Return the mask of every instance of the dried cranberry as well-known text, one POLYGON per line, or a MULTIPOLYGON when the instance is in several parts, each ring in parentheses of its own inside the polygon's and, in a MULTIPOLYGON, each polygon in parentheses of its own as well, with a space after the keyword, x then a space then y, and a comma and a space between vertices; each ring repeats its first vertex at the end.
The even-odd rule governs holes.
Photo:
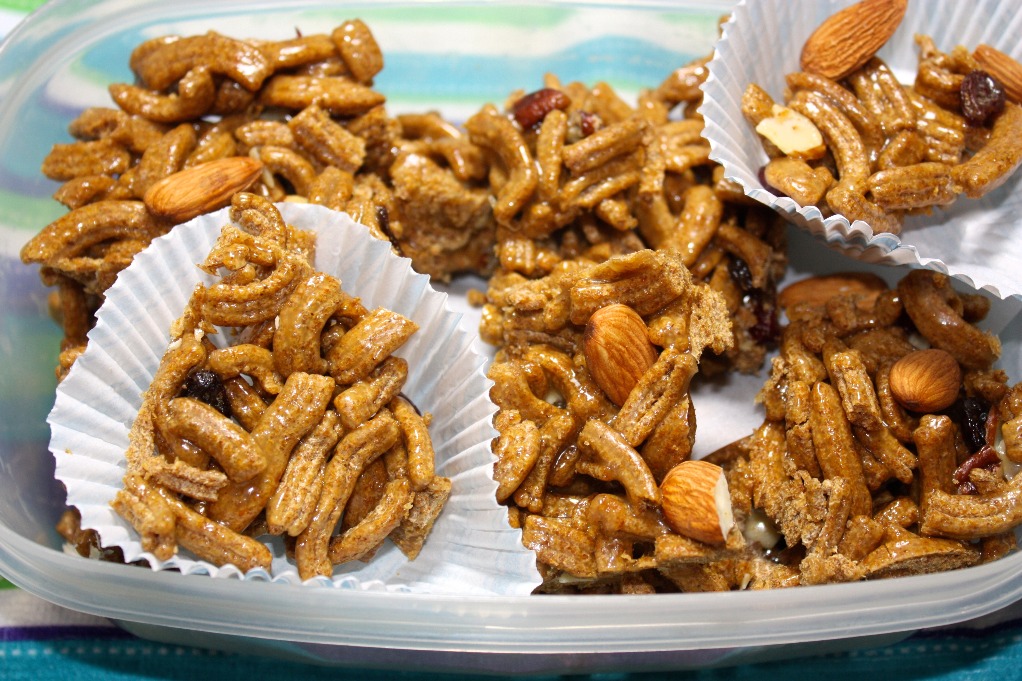
POLYGON ((978 489, 973 482, 969 481, 964 482, 959 484, 955 490, 957 494, 962 495, 969 495, 978 494, 978 489))
POLYGON ((1002 112, 1005 105, 1005 93, 1003 87, 991 76, 986 72, 978 69, 970 72, 963 80, 960 88, 962 112, 968 122, 976 126, 983 125, 989 120, 1002 112))
POLYGON ((749 328, 750 337, 758 343, 763 344, 776 341, 780 334, 780 329, 776 314, 773 310, 769 310, 761 307, 756 309, 757 320, 756 324, 749 328))
POLYGON ((556 109, 564 110, 570 105, 571 101, 562 91, 552 88, 544 88, 521 97, 513 104, 511 111, 516 121, 524 131, 540 124, 548 113, 556 109))
POLYGON ((953 479, 958 485, 958 492, 967 494, 976 493, 976 489, 969 479, 970 472, 975 469, 992 468, 1000 464, 1000 459, 993 447, 985 445, 956 468, 953 474, 953 479))
POLYGON ((580 132, 583 137, 587 137, 597 131, 601 127, 602 122, 599 116, 593 113, 586 111, 581 111, 579 115, 580 132))
POLYGON ((986 427, 988 415, 988 407, 981 399, 970 397, 963 400, 960 422, 963 436, 970 452, 976 452, 988 444, 987 439, 986 427))
POLYGON ((213 407, 229 419, 233 415, 225 387, 221 379, 215 372, 207 370, 197 370, 188 375, 184 383, 181 394, 186 397, 197 399, 213 407))

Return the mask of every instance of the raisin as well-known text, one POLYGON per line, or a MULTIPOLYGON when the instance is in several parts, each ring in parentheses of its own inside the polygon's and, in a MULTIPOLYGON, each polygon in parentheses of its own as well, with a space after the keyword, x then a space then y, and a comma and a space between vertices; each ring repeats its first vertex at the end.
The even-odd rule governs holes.
POLYGON ((970 397, 963 400, 961 408, 961 429, 969 452, 976 452, 987 445, 986 430, 986 425, 988 414, 988 407, 981 399, 970 397))
POLYGON ((749 333, 751 338, 758 343, 763 344, 775 342, 780 337, 780 326, 774 311, 761 306, 756 308, 755 312, 757 320, 756 324, 749 328, 749 333))
POLYGON ((738 287, 744 292, 751 292, 754 288, 752 274, 746 262, 739 258, 731 258, 728 263, 728 271, 731 278, 738 287))
POLYGON ((390 217, 388 208, 383 205, 377 205, 375 209, 377 224, 380 230, 391 242, 395 252, 398 256, 405 257, 401 245, 391 229, 390 217))
POLYGON ((564 110, 571 104, 571 100, 562 92, 553 88, 543 88, 519 98, 512 106, 511 112, 517 122, 524 131, 539 125, 549 112, 558 109, 564 110))
POLYGON ((960 91, 962 112, 969 124, 976 126, 984 125, 987 121, 1001 113, 1005 105, 1005 93, 1003 87, 991 76, 987 72, 976 69, 966 75, 962 82, 960 91))
POLYGON ((215 372, 207 370, 196 370, 189 374, 184 383, 181 394, 183 396, 197 399, 213 407, 226 417, 231 418, 232 411, 225 387, 221 379, 215 372))
POLYGON ((780 336, 781 330, 776 307, 767 303, 764 295, 759 291, 755 291, 746 297, 745 304, 750 307, 757 321, 748 329, 749 336, 756 342, 765 345, 776 341, 780 336))

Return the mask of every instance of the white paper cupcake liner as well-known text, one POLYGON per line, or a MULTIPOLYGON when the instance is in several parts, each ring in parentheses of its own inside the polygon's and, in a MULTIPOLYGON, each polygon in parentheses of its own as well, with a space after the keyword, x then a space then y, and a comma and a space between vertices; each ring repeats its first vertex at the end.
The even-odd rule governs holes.
MULTIPOLYGON (((998 189, 978 201, 960 197, 950 207, 934 209, 933 215, 908 217, 900 236, 874 232, 868 224, 838 216, 824 218, 816 207, 801 207, 788 197, 777 196, 759 182, 758 171, 768 161, 760 139, 741 113, 741 97, 748 83, 757 83, 778 100, 783 99, 785 75, 799 70, 799 55, 806 38, 828 16, 852 3, 848 0, 741 0, 723 29, 703 90, 705 99, 701 109, 706 121, 705 135, 711 144, 711 157, 724 167, 725 176, 741 184, 747 195, 775 210, 835 248, 863 261, 894 265, 919 265, 947 274, 1002 298, 1022 295, 1022 278, 1017 275, 1022 262, 1022 241, 1018 234, 1022 217, 1022 172, 1018 172, 998 189)), ((984 42, 1022 60, 1022 11, 1018 3, 995 0, 912 0, 900 28, 879 54, 903 82, 912 83, 918 60, 914 34, 930 34, 939 49, 947 51, 960 44, 971 49, 984 42)))
MULTIPOLYGON (((520 531, 509 527, 506 509, 496 503, 490 444, 496 434, 491 421, 497 409, 487 396, 491 383, 484 373, 484 358, 471 348, 475 337, 459 326, 460 315, 447 309, 447 295, 433 289, 426 276, 413 272, 408 259, 395 256, 387 243, 371 238, 367 229, 344 215, 311 204, 280 204, 282 215, 288 223, 317 233, 316 268, 338 277, 347 293, 360 297, 367 308, 385 307, 409 317, 421 327, 398 353, 410 363, 405 392, 416 405, 434 416, 430 429, 435 448, 437 473, 452 479, 452 494, 417 559, 410 561, 388 541, 368 563, 355 562, 338 566, 332 579, 311 579, 305 584, 347 588, 440 593, 513 595, 530 593, 541 582, 533 553, 522 545, 520 531)), ((86 350, 57 389, 55 405, 48 419, 57 478, 67 487, 67 502, 81 511, 83 527, 99 531, 103 545, 121 547, 127 561, 146 559, 154 569, 250 580, 301 582, 294 564, 286 558, 282 540, 271 540, 273 571, 253 570, 244 575, 233 566, 216 567, 183 551, 164 562, 143 551, 136 531, 108 506, 122 483, 129 432, 145 391, 168 345, 170 325, 181 313, 196 284, 213 280, 195 265, 203 261, 229 217, 226 209, 180 225, 139 254, 108 291, 86 350)), ((222 333, 213 342, 225 342, 222 333)))

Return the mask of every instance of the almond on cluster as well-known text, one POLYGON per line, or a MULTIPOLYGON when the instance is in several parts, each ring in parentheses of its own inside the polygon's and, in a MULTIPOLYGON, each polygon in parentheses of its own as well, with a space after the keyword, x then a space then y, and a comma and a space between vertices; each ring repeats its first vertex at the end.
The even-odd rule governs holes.
POLYGON ((856 295, 864 309, 870 309, 879 294, 888 288, 886 282, 877 275, 866 272, 853 272, 849 271, 831 274, 814 276, 791 283, 780 291, 777 298, 777 305, 787 310, 799 305, 807 305, 815 307, 823 306, 828 301, 839 296, 856 295))
POLYGON ((649 339, 646 324, 638 313, 625 304, 613 304, 601 308, 592 314, 585 328, 583 339, 583 352, 588 370, 598 385, 617 406, 623 405, 634 387, 645 372, 657 360, 657 350, 649 339))
POLYGON ((172 174, 155 183, 144 193, 143 202, 152 214, 169 220, 175 223, 182 223, 195 217, 221 208, 229 204, 233 195, 248 188, 262 173, 263 165, 259 160, 246 156, 234 156, 215 160, 193 166, 172 174))
POLYGON ((677 465, 666 474, 661 484, 662 502, 662 511, 668 525, 677 533, 709 544, 718 545, 725 543, 729 532, 735 523, 729 490, 723 469, 715 464, 701 460, 687 460, 677 465))
POLYGON ((865 64, 895 33, 906 13, 908 0, 862 0, 826 18, 804 43, 801 55, 801 68, 805 71, 825 76, 834 80, 840 80, 865 64))
POLYGON ((957 361, 945 350, 930 348, 909 353, 900 359, 891 367, 889 379, 890 388, 895 399, 904 407, 912 411, 923 413, 932 413, 940 411, 952 405, 958 399, 962 378, 961 369, 957 361))

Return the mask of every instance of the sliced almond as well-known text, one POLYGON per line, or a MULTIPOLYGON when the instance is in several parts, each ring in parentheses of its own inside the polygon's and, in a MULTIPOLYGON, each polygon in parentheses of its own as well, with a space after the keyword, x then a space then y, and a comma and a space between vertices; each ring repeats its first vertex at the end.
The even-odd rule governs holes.
POLYGON ((645 372, 657 360, 657 351, 649 339, 646 324, 637 312, 624 304, 612 304, 598 310, 592 314, 586 326, 583 338, 583 350, 588 370, 600 387, 617 406, 623 405, 634 387, 645 372))
POLYGON ((756 126, 755 131, 770 141, 786 155, 805 160, 821 159, 827 151, 822 134, 810 119, 792 109, 775 104, 772 108, 772 115, 760 121, 756 126))
POLYGON ((229 204, 233 195, 248 188, 261 174, 264 165, 258 160, 245 156, 235 156, 211 161, 185 169, 167 176, 150 187, 143 197, 144 204, 153 215, 167 219, 175 223, 181 223, 203 214, 219 209, 229 204))
POLYGON ((907 0, 862 0, 828 17, 812 34, 803 45, 800 62, 802 70, 825 76, 834 80, 840 80, 866 63, 891 37, 899 27, 907 9, 907 0))
POLYGON ((718 545, 725 543, 727 536, 734 524, 734 516, 727 481, 722 468, 709 462, 701 460, 689 460, 679 464, 666 474, 661 485, 662 500, 662 510, 667 523, 678 534, 710 544, 718 545))
POLYGON ((974 50, 974 57, 980 66, 984 70, 1002 85, 1008 98, 1017 103, 1022 103, 1022 64, 1003 52, 987 44, 981 44, 974 50))

